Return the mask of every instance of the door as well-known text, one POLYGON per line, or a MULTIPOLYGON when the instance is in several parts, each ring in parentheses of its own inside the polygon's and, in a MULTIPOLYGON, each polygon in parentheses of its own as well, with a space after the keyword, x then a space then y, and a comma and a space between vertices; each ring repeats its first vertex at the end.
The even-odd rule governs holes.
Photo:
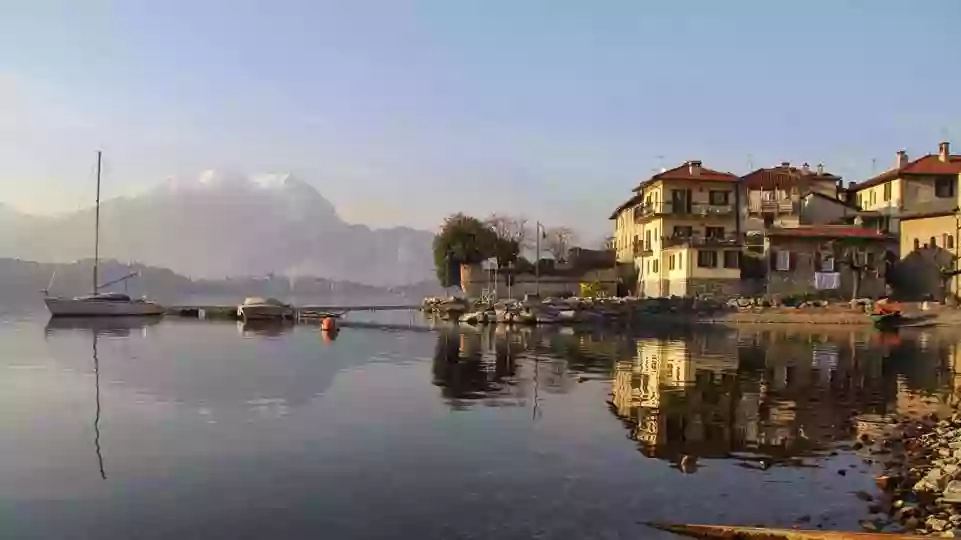
POLYGON ((672 213, 681 213, 686 214, 691 212, 691 189, 673 189, 671 192, 671 201, 672 213))

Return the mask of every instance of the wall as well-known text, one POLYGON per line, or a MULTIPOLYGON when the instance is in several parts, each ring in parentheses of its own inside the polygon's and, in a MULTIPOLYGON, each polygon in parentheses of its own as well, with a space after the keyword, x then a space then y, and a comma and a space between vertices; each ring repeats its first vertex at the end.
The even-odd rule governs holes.
POLYGON ((926 218, 902 220, 901 225, 900 247, 901 259, 897 269, 898 279, 898 294, 912 299, 930 296, 940 299, 947 293, 955 295, 959 294, 959 277, 952 278, 949 282, 947 291, 943 290, 941 274, 942 268, 950 269, 955 267, 955 259, 959 252, 959 239, 958 222, 955 215, 926 218), (930 242, 931 236, 935 237, 936 249, 931 249, 930 242), (916 239, 921 249, 914 249, 916 239))
POLYGON ((846 249, 856 249, 871 253, 874 268, 863 273, 857 297, 881 297, 886 295, 885 268, 885 251, 898 249, 895 242, 835 239, 832 243, 826 239, 770 237, 766 240, 765 256, 768 261, 772 261, 772 252, 787 251, 791 252, 791 269, 787 271, 775 270, 771 262, 767 276, 766 293, 782 295, 818 294, 849 299, 853 296, 854 274, 849 265, 841 264, 846 249), (831 290, 819 290, 814 287, 814 277, 821 252, 835 254, 835 270, 840 273, 840 288, 831 290))
MULTIPOLYGON (((581 275, 563 276, 542 274, 538 282, 534 274, 516 274, 513 285, 508 287, 504 274, 497 274, 496 293, 498 298, 505 299, 511 297, 519 299, 528 294, 534 294, 539 290, 541 297, 568 295, 579 295, 581 282, 600 282, 605 293, 609 296, 616 296, 618 283, 617 268, 607 268, 590 270, 581 275)), ((495 285, 491 278, 491 272, 483 270, 479 265, 461 265, 461 287, 468 298, 479 298, 486 289, 492 289, 495 285)))
POLYGON ((635 225, 634 218, 634 205, 619 212, 614 220, 615 224, 614 238, 617 262, 628 262, 634 259, 633 246, 634 238, 638 235, 639 225, 635 225))
POLYGON ((882 210, 888 208, 899 208, 902 200, 911 200, 904 197, 909 196, 904 192, 905 185, 901 179, 895 179, 888 182, 867 188, 858 190, 855 195, 855 201, 862 210, 882 210), (884 189, 885 184, 891 184, 891 196, 889 200, 884 200, 884 189))
POLYGON ((829 200, 818 196, 810 195, 802 198, 799 220, 800 224, 815 225, 838 223, 848 216, 854 214, 853 210, 839 201, 833 200, 829 200))

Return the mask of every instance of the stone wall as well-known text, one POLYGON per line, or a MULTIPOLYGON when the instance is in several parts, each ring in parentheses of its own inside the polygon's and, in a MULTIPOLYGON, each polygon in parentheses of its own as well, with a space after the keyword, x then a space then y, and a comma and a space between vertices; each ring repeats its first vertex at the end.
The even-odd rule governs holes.
POLYGON ((589 270, 581 274, 551 274, 543 273, 538 280, 534 273, 516 274, 510 287, 504 273, 498 273, 496 281, 492 279, 492 273, 483 269, 478 265, 461 265, 461 287, 466 297, 477 298, 485 293, 495 292, 498 298, 522 298, 526 295, 539 293, 541 297, 573 295, 580 295, 582 283, 599 283, 607 296, 616 296, 619 279, 615 267, 589 270))
POLYGON ((695 297, 700 296, 730 297, 742 294, 742 283, 740 279, 716 279, 691 278, 679 284, 681 288, 685 289, 687 296, 695 297))
MULTIPOLYGON (((816 294, 828 297, 851 298, 854 291, 855 273, 848 264, 844 263, 845 245, 830 245, 810 239, 794 238, 783 238, 771 243, 770 250, 777 251, 782 250, 790 252, 790 269, 786 271, 775 270, 772 263, 767 275, 766 293, 774 295, 807 295, 816 294), (831 251, 835 254, 835 271, 840 274, 840 288, 822 290, 815 288, 814 281, 820 253, 831 251)), ((875 298, 887 296, 886 288, 884 257, 886 247, 884 243, 879 242, 866 246, 858 246, 858 249, 870 251, 873 262, 872 268, 863 271, 857 296, 875 298)))

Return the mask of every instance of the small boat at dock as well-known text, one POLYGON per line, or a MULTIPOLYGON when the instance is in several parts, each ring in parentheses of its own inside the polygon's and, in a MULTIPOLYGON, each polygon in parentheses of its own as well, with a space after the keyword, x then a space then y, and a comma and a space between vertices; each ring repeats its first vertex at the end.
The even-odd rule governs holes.
POLYGON ((882 301, 876 304, 874 309, 869 315, 869 317, 877 327, 888 327, 895 326, 903 321, 902 313, 900 307, 896 304, 892 304, 882 301))
POLYGON ((279 300, 274 298, 248 297, 244 301, 237 309, 237 317, 245 321, 256 320, 292 320, 296 319, 296 311, 294 307, 279 300))

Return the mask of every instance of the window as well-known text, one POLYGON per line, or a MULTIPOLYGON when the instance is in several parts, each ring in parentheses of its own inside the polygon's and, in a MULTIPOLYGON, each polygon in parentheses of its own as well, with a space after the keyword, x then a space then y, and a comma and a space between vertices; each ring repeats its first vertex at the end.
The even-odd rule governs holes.
POLYGON ((945 247, 948 249, 953 249, 955 248, 954 239, 953 235, 948 234, 950 235, 946 235, 945 247))
POLYGON ((715 268, 717 265, 718 256, 716 251, 710 250, 699 250, 698 252, 697 263, 698 267, 707 268, 715 268))
POLYGON ((955 184, 957 180, 953 177, 948 177, 944 178, 937 178, 935 181, 935 195, 939 198, 953 198, 955 195, 955 184))
POLYGON ((883 185, 883 201, 890 201, 892 194, 892 183, 888 182, 883 185))
POLYGON ((928 247, 932 248, 936 248, 937 247, 936 238, 933 236, 931 236, 929 240, 929 242, 928 247))
POLYGON ((682 253, 678 253, 677 256, 677 265, 678 269, 682 269, 683 267, 682 257, 682 253))
POLYGON ((917 238, 915 238, 913 244, 913 246, 915 250, 920 249, 920 240, 917 238))
POLYGON ((709 200, 711 205, 728 205, 730 197, 730 191, 721 191, 711 190, 709 193, 709 200))
POLYGON ((735 251, 724 251, 724 268, 739 268, 739 252, 735 251))
POLYGON ((693 226, 674 226, 673 231, 673 236, 676 238, 687 237, 691 237, 693 234, 693 226))
POLYGON ((652 261, 652 273, 657 273, 658 271, 658 259, 657 261, 656 259, 652 261))
POLYGON ((835 272, 835 259, 833 253, 820 253, 820 261, 819 270, 822 272, 835 272))
POLYGON ((872 252, 866 252, 864 255, 864 265, 868 268, 874 268, 875 264, 875 254, 872 252))
POLYGON ((669 258, 669 270, 673 270, 676 268, 675 261, 675 255, 671 255, 669 258))
POLYGON ((761 193, 761 197, 762 201, 774 201, 776 197, 776 193, 773 191, 762 191, 761 193))
POLYGON ((724 227, 712 227, 708 226, 710 227, 706 227, 706 238, 723 239, 724 237, 724 227))
POLYGON ((775 270, 780 271, 790 271, 790 251, 777 251, 775 258, 775 270))
POLYGON ((873 206, 876 202, 877 191, 872 189, 870 192, 870 204, 873 206))

